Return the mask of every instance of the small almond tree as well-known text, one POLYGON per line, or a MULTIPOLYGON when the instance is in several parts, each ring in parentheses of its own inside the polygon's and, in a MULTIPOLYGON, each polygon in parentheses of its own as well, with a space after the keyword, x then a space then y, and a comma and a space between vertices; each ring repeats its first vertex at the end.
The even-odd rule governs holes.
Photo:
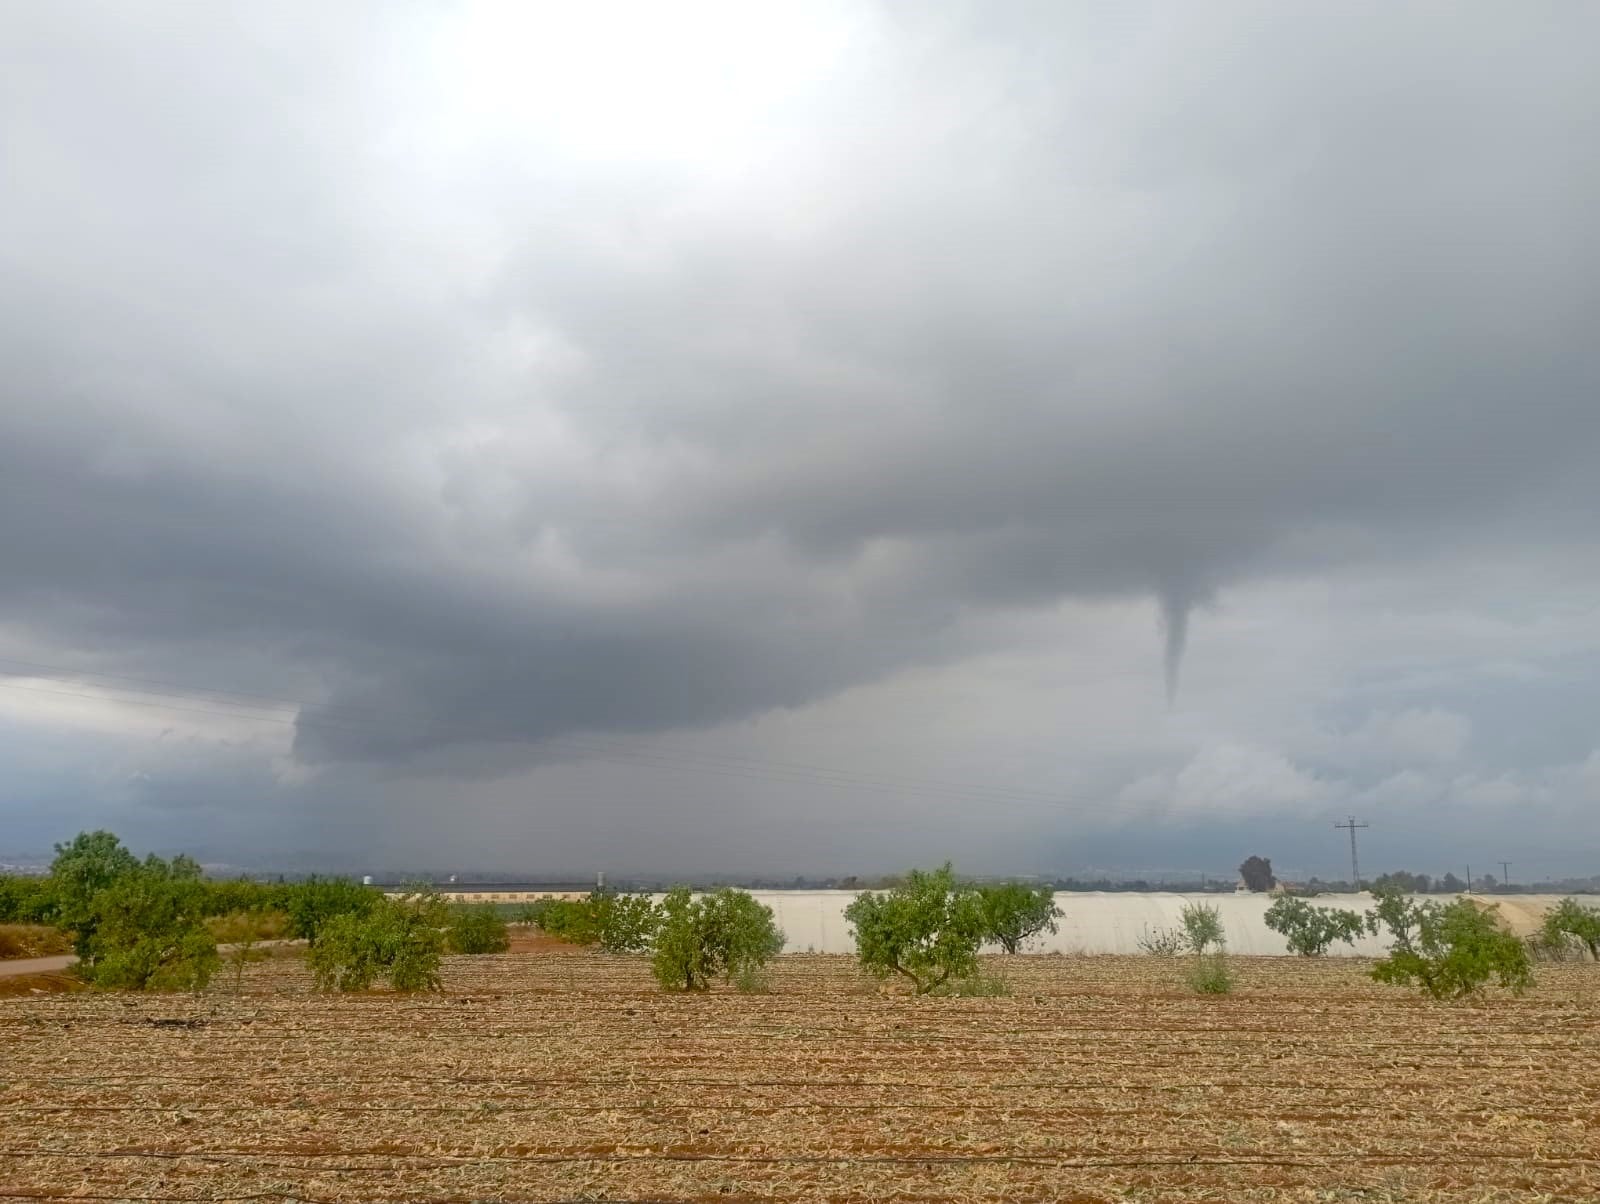
POLYGON ((448 908, 436 891, 418 888, 397 899, 384 898, 366 913, 345 912, 323 922, 316 942, 308 951, 307 960, 319 990, 354 991, 369 989, 376 980, 385 977, 395 991, 440 990, 439 970, 449 918, 448 908))
POLYGON ((640 953, 651 948, 660 919, 657 907, 648 895, 618 893, 598 888, 582 900, 540 899, 525 910, 525 915, 549 935, 574 944, 595 945, 610 953, 640 953))
POLYGON ((1057 921, 1063 914, 1054 901, 1054 890, 1047 885, 1033 886, 1015 882, 979 887, 979 893, 985 925, 984 939, 1000 945, 1007 954, 1017 954, 1028 940, 1044 932, 1057 933, 1057 921))
POLYGON ((1540 936, 1542 944, 1551 951, 1561 951, 1575 947, 1586 950, 1591 958, 1600 960, 1600 910, 1582 906, 1574 898, 1565 898, 1546 915, 1540 936))
POLYGON ((1314 907, 1301 898, 1285 895, 1275 900, 1265 913, 1264 920, 1268 928, 1283 935, 1290 950, 1300 956, 1313 957, 1324 955, 1335 940, 1351 944, 1367 930, 1367 923, 1361 914, 1352 910, 1314 907))
POLYGON ((658 909, 647 894, 627 894, 598 890, 590 894, 588 905, 593 916, 592 926, 601 949, 610 953, 639 953, 647 951, 652 947, 660 920, 658 909))
POLYGON ((727 888, 696 898, 686 885, 671 890, 660 905, 652 970, 661 986, 670 991, 705 991, 720 976, 744 989, 757 989, 761 969, 783 949, 784 934, 777 928, 773 911, 745 891, 727 888))
POLYGON ((1368 926, 1375 934, 1382 926, 1391 938, 1391 953, 1371 969, 1372 977, 1381 982, 1415 986, 1435 1000, 1456 1000, 1478 994, 1491 979, 1513 994, 1521 994, 1532 982, 1531 964, 1526 944, 1497 925, 1497 908, 1480 909, 1466 898, 1445 904, 1430 901, 1418 904, 1391 887, 1374 891, 1378 903, 1368 914, 1368 926))
POLYGON ((932 871, 911 870, 900 885, 885 892, 862 892, 844 911, 851 925, 862 967, 881 978, 899 974, 913 984, 916 995, 924 995, 954 981, 977 976, 977 952, 987 933, 982 898, 977 891, 957 885, 951 864, 932 871))
POLYGON ((494 904, 465 904, 452 909, 447 937, 448 946, 454 953, 469 954, 485 954, 505 952, 511 946, 507 924, 494 904))
POLYGON ((348 914, 364 915, 378 907, 384 897, 380 891, 345 878, 322 878, 314 875, 305 880, 283 887, 283 907, 289 918, 290 931, 294 937, 306 940, 313 948, 318 942, 324 925, 337 916, 348 914))
POLYGON ((88 920, 84 955, 77 972, 99 988, 119 990, 203 990, 221 964, 216 941, 205 922, 199 866, 181 855, 170 862, 152 856, 135 868, 121 873, 110 885, 94 893, 82 913, 88 920))

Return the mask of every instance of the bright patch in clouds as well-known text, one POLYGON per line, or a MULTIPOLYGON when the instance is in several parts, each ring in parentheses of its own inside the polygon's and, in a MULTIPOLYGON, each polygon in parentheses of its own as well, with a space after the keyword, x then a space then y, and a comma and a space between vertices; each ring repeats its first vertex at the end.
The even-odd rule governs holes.
POLYGON ((684 164, 719 173, 756 157, 785 121, 785 106, 819 84, 867 23, 859 10, 835 3, 744 3, 697 0, 680 4, 609 0, 580 4, 487 0, 451 9, 436 42, 447 134, 470 143, 492 130, 509 142, 587 162, 684 164))

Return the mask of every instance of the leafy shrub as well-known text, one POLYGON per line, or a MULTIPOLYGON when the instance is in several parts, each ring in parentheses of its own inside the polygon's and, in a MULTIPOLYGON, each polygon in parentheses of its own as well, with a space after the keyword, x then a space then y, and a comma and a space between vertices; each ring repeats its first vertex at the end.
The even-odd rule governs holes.
POLYGON ((901 884, 885 892, 864 892, 855 898, 844 913, 852 928, 861 965, 879 978, 897 974, 909 979, 919 996, 952 981, 977 974, 977 952, 987 931, 984 910, 979 892, 958 886, 949 862, 934 871, 911 870, 901 884))
POLYGON ((1302 956, 1311 957, 1323 955, 1336 939, 1351 944, 1367 929, 1367 923, 1361 914, 1351 910, 1315 907, 1298 898, 1286 895, 1274 901, 1265 914, 1265 923, 1270 929, 1285 936, 1289 950, 1302 956))
POLYGON ((1590 957, 1600 960, 1600 910, 1582 906, 1574 898, 1565 898, 1546 915, 1540 935, 1541 943, 1551 952, 1564 951, 1571 948, 1586 949, 1590 957))
POLYGON ((549 935, 579 945, 599 945, 608 952, 621 953, 643 952, 650 948, 659 919, 655 905, 647 895, 628 895, 597 889, 583 900, 539 899, 527 909, 532 921, 549 935))
POLYGON ((222 916, 234 913, 264 913, 274 911, 282 912, 288 895, 294 888, 281 884, 268 884, 239 878, 230 880, 205 880, 201 883, 202 897, 201 905, 207 915, 222 916))
POLYGON ((781 951, 784 936, 776 927, 772 910, 744 891, 728 888, 695 899, 687 887, 680 886, 669 892, 661 906, 652 969, 659 983, 668 990, 706 990, 715 977, 746 978, 781 951))
POLYGON ((419 889, 394 900, 380 896, 380 902, 366 912, 346 912, 332 916, 321 925, 318 941, 308 951, 308 962, 318 989, 332 991, 368 990, 378 979, 386 979, 396 991, 436 990, 440 988, 439 968, 444 945, 444 929, 449 920, 448 909, 436 892, 419 889))
POLYGON ((319 927, 319 940, 308 950, 307 961, 318 989, 326 991, 354 991, 368 989, 384 972, 386 965, 385 942, 387 936, 386 927, 374 912, 364 914, 346 913, 329 916, 319 927))
POLYGON ((994 975, 987 975, 980 972, 967 976, 950 980, 928 993, 943 997, 988 998, 1011 996, 1011 988, 1004 978, 994 975))
POLYGON ((1055 904, 1053 888, 1046 886, 1032 887, 1019 882, 980 887, 978 892, 982 907, 985 940, 1000 944, 1007 954, 1017 954, 1028 939, 1047 931, 1054 935, 1058 930, 1056 921, 1063 914, 1055 904))
POLYGON ((1390 955, 1375 965, 1370 974, 1378 981, 1399 985, 1414 985, 1433 999, 1461 999, 1480 992, 1492 977, 1504 989, 1518 995, 1533 982, 1529 955, 1524 943, 1498 927, 1495 908, 1482 910, 1464 898, 1445 905, 1435 902, 1415 903, 1390 887, 1376 891, 1377 905, 1368 915, 1369 925, 1375 933, 1380 925, 1389 932, 1392 943, 1390 955))
POLYGON ((1233 988, 1234 981, 1225 956, 1220 953, 1197 956, 1189 972, 1189 982, 1195 992, 1203 994, 1230 994, 1233 988))
POLYGON ((1233 981, 1225 955, 1225 935, 1220 912, 1215 906, 1204 904, 1186 904, 1180 912, 1184 948, 1196 955, 1189 972, 1190 986, 1200 994, 1226 994, 1232 990, 1233 981))
POLYGON ((570 901, 550 898, 542 898, 525 905, 523 911, 523 922, 534 924, 546 934, 567 939, 566 933, 570 926, 567 918, 573 905, 570 901))
POLYGON ((1154 930, 1145 927, 1143 934, 1137 941, 1137 947, 1145 954, 1161 957, 1173 957, 1185 951, 1187 944, 1186 934, 1182 930, 1162 927, 1154 930))
POLYGON ((658 910, 649 896, 597 892, 590 895, 588 902, 594 917, 594 925, 598 932, 598 943, 603 950, 614 953, 637 953, 649 950, 653 944, 660 921, 658 910))
POLYGON ((56 906, 52 880, 43 877, 0 875, 0 923, 19 924, 45 924, 54 921, 56 906))
POLYGON ((520 905, 516 908, 514 922, 523 925, 539 926, 539 918, 542 913, 541 906, 546 900, 535 900, 520 905))
POLYGON ((94 895, 86 909, 88 935, 77 973, 99 988, 125 990, 203 990, 220 964, 216 941, 204 923, 198 866, 188 858, 178 857, 168 864, 153 856, 136 869, 122 873, 94 895))
POLYGON ((465 954, 482 954, 503 952, 510 948, 510 938, 506 922, 492 904, 458 906, 453 910, 447 937, 449 947, 455 952, 465 954))
POLYGON ((550 936, 578 945, 594 945, 600 941, 599 918, 587 900, 543 899, 535 902, 529 909, 539 927, 550 936))
POLYGON ((364 886, 345 878, 324 878, 314 876, 283 888, 281 903, 289 918, 290 928, 295 938, 304 939, 314 947, 319 941, 323 927, 335 917, 348 914, 365 915, 377 908, 384 896, 374 888, 364 886))
POLYGON ((771 994, 770 980, 763 968, 748 965, 733 972, 730 976, 729 980, 738 992, 746 994, 771 994))

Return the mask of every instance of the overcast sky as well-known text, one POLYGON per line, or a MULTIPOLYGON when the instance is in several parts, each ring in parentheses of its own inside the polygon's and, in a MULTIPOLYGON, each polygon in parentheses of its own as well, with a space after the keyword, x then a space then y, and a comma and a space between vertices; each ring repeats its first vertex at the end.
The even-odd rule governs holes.
POLYGON ((12 5, 0 50, 0 853, 43 849, 88 824, 218 858, 551 871, 868 873, 949 856, 971 871, 1212 870, 1261 852, 1291 874, 1348 872, 1342 817, 1365 818, 1365 868, 1600 873, 1600 122, 1600 8, 1584 4, 591 3, 173 4, 12 5))

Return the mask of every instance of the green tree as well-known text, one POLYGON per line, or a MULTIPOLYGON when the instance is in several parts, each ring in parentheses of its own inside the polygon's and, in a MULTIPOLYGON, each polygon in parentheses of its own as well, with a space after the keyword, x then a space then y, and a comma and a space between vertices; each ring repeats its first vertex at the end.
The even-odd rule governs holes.
POLYGON ((707 990, 712 980, 720 976, 752 986, 759 970, 783 948, 784 936, 777 927, 772 910, 744 891, 728 888, 696 898, 687 886, 678 886, 668 893, 659 909, 660 921, 656 934, 652 970, 659 983, 668 990, 707 990))
POLYGON ((1269 928, 1283 935, 1291 952, 1308 957, 1322 956, 1336 939, 1351 944, 1368 928, 1362 915, 1352 910, 1315 907, 1299 898, 1285 895, 1275 900, 1265 913, 1264 920, 1269 928))
POLYGON ((1391 941, 1390 955, 1372 967, 1371 976, 1379 981, 1399 985, 1414 985, 1434 999, 1460 999, 1480 992, 1491 979, 1514 994, 1519 994, 1532 983, 1531 964, 1526 944, 1498 926, 1496 908, 1481 910, 1469 900, 1459 899, 1446 905, 1434 902, 1415 903, 1395 890, 1376 891, 1377 904, 1367 915, 1370 930, 1385 929, 1391 941))
POLYGON ((0 875, 0 923, 45 923, 55 918, 56 902, 51 880, 43 877, 0 875))
POLYGON ((602 949, 611 953, 638 953, 647 951, 652 947, 660 920, 658 910, 649 896, 641 894, 622 894, 596 890, 588 901, 592 916, 591 928, 597 933, 597 942, 602 949))
POLYGON ((483 954, 504 952, 511 946, 507 924, 494 904, 459 905, 452 910, 447 939, 451 951, 463 954, 483 954))
POLYGON ((536 924, 549 935, 576 944, 584 945, 597 943, 599 934, 591 912, 585 901, 561 899, 541 899, 532 904, 530 909, 536 924))
POLYGON ((396 991, 438 990, 440 986, 439 970, 450 911, 436 892, 419 887, 396 899, 384 897, 366 912, 342 912, 327 919, 320 928, 318 940, 308 951, 308 962, 319 990, 354 991, 366 989, 385 977, 396 991))
POLYGON ((1276 883, 1269 859, 1253 855, 1245 860, 1239 868, 1240 875, 1249 890, 1258 893, 1272 890, 1276 883))
POLYGON ((985 937, 986 925, 982 899, 977 891, 957 885, 950 862, 933 871, 913 869, 899 885, 885 892, 865 892, 857 896, 843 913, 851 925, 861 966, 881 978, 897 973, 911 982, 919 996, 953 981, 977 974, 977 952, 985 937))
POLYGON ((1055 904, 1053 890, 1049 885, 1031 886, 1020 883, 1006 883, 981 887, 978 892, 982 908, 985 940, 1000 944, 1007 954, 1017 954, 1028 939, 1044 932, 1055 933, 1059 930, 1056 921, 1063 914, 1055 904))
POLYGON ((1547 949, 1560 950, 1576 945, 1587 950, 1591 957, 1600 960, 1600 910, 1582 906, 1574 898, 1564 899, 1546 915, 1541 932, 1541 938, 1547 949))
POLYGON ((364 914, 342 913, 327 917, 319 927, 319 940, 308 949, 307 962, 317 988, 326 991, 355 991, 369 989, 386 970, 385 930, 378 916, 370 912, 364 914))
POLYGON ((314 947, 318 942, 323 927, 336 916, 348 914, 363 915, 375 909, 384 896, 378 891, 345 878, 325 878, 314 876, 283 889, 282 906, 289 918, 290 930, 294 937, 306 940, 314 947))
POLYGON ((77 972, 99 988, 126 990, 202 990, 220 965, 216 941, 204 923, 203 890, 199 888, 198 867, 188 858, 179 858, 170 863, 151 856, 144 864, 119 874, 108 886, 96 893, 88 906, 90 936, 77 972))
POLYGON ((647 951, 651 945, 659 918, 656 907, 648 896, 621 894, 597 888, 582 900, 538 899, 525 911, 529 919, 551 936, 579 945, 598 945, 607 952, 630 953, 647 951))
POLYGON ((56 844, 50 874, 59 924, 73 933, 75 950, 80 958, 86 960, 94 937, 96 920, 92 902, 97 894, 107 889, 121 877, 138 870, 139 862, 112 832, 102 830, 81 832, 69 842, 56 844))

